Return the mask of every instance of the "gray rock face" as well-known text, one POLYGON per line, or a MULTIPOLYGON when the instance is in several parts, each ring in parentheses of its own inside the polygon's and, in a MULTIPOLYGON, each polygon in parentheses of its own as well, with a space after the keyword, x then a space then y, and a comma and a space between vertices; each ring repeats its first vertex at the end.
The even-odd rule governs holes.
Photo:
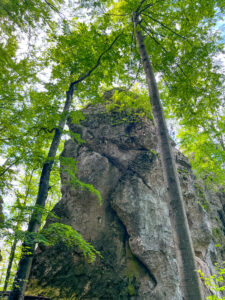
MULTIPOLYGON (((94 264, 89 264, 79 251, 67 249, 62 245, 49 248, 40 247, 37 251, 33 268, 30 289, 39 289, 43 295, 50 296, 54 299, 98 299, 183 300, 179 279, 175 251, 166 199, 161 166, 154 126, 152 121, 148 119, 133 120, 126 113, 108 112, 101 106, 90 106, 84 110, 86 118, 80 125, 69 124, 70 130, 75 133, 80 133, 85 143, 80 145, 72 140, 66 141, 62 157, 72 157, 77 163, 79 180, 91 184, 100 191, 102 198, 102 205, 100 206, 95 196, 85 189, 75 188, 68 185, 68 175, 62 171, 62 200, 54 207, 54 213, 60 217, 61 222, 70 225, 80 233, 102 253, 103 258, 96 260, 94 264)), ((215 248, 215 242, 223 244, 224 236, 222 232, 225 221, 224 207, 225 201, 223 194, 211 194, 205 191, 203 184, 195 182, 188 160, 179 152, 174 149, 179 174, 198 266, 206 274, 212 274, 214 270, 213 263, 224 260, 223 247, 215 248), (200 204, 208 205, 208 214, 200 204)), ((205 295, 212 294, 208 289, 204 288, 205 295)))

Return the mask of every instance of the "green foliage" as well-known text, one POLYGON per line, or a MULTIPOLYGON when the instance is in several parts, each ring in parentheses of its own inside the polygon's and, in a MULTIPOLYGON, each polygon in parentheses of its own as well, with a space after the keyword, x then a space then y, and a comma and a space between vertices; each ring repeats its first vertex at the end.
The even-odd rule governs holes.
POLYGON ((7 195, 12 188, 12 184, 16 179, 18 171, 18 165, 25 165, 31 168, 39 168, 43 163, 43 161, 46 156, 46 149, 49 145, 49 141, 60 116, 59 112, 61 104, 58 97, 57 93, 52 97, 50 89, 44 91, 43 83, 39 77, 40 73, 46 68, 41 57, 42 48, 37 46, 40 42, 39 35, 43 33, 42 43, 45 43, 45 37, 50 28, 54 28, 56 23, 51 13, 57 10, 63 1, 59 0, 43 1, 39 0, 34 3, 28 3, 28 1, 7 0, 0 3, 0 17, 1 15, 0 30, 1 39, 0 48, 0 117, 1 121, 0 128, 0 151, 1 159, 5 159, 5 163, 0 166, 0 192, 7 195))
POLYGON ((215 240, 216 241, 221 241, 223 238, 223 234, 220 228, 216 227, 213 227, 212 229, 212 233, 213 237, 215 240))
POLYGON ((198 126, 186 127, 181 128, 180 132, 178 136, 180 140, 181 148, 184 154, 188 156, 194 168, 196 174, 202 178, 207 184, 215 183, 223 185, 224 181, 225 173, 224 167, 225 155, 222 137, 219 136, 223 134, 223 130, 220 131, 219 135, 215 134, 214 128, 208 129, 201 128, 199 124, 198 126))
POLYGON ((194 186, 198 202, 202 207, 205 211, 209 212, 210 211, 210 207, 209 202, 205 196, 204 189, 203 191, 203 186, 201 185, 197 185, 199 184, 195 183, 194 186))
POLYGON ((39 242, 40 238, 38 234, 33 234, 29 235, 25 233, 26 227, 32 213, 38 214, 42 214, 42 222, 44 222, 47 216, 55 217, 50 211, 59 197, 58 192, 58 179, 53 170, 54 179, 51 180, 51 184, 55 184, 57 181, 57 186, 52 186, 52 187, 49 193, 49 201, 44 209, 38 206, 34 206, 34 200, 36 197, 38 186, 39 172, 37 171, 27 169, 24 176, 17 177, 17 187, 14 187, 14 191, 16 199, 14 203, 11 203, 11 206, 6 207, 7 213, 3 221, 0 225, 0 236, 3 245, 2 252, 4 259, 3 266, 0 267, 1 275, 2 279, 5 279, 7 268, 7 260, 9 263, 10 255, 13 255, 13 261, 9 274, 8 287, 10 290, 15 273, 22 251, 21 245, 25 238, 29 240, 33 240, 39 242))
MULTIPOLYGON (((100 86, 110 86, 118 76, 118 72, 122 73, 122 67, 126 61, 124 57, 120 55, 121 45, 121 37, 117 42, 118 47, 112 47, 106 54, 107 45, 110 45, 114 41, 116 37, 121 35, 121 31, 117 32, 111 30, 109 34, 106 34, 106 28, 98 27, 98 23, 94 23, 91 25, 75 21, 71 23, 70 30, 67 34, 58 34, 58 30, 50 36, 50 41, 52 41, 52 45, 48 48, 45 55, 47 63, 52 63, 52 82, 57 86, 57 90, 63 92, 67 90, 70 83, 76 81, 94 67, 98 61, 100 55, 104 53, 101 57, 101 66, 94 70, 94 78, 89 77, 79 84, 79 99, 82 103, 86 95, 92 102, 97 97, 100 86), (114 64, 120 60, 121 64, 114 64)), ((130 79, 126 71, 125 71, 123 77, 129 83, 130 79)))
POLYGON ((75 189, 79 188, 84 189, 86 189, 91 193, 95 195, 100 205, 102 202, 102 198, 100 192, 96 189, 95 189, 93 185, 85 183, 79 180, 76 175, 77 171, 76 161, 73 160, 75 159, 68 157, 61 157, 61 159, 62 171, 66 173, 68 175, 68 179, 67 184, 75 189))
MULTIPOLYGON (((224 73, 212 58, 224 52, 221 34, 215 24, 223 18, 224 6, 221 1, 214 0, 209 3, 205 1, 199 1, 181 0, 173 2, 169 1, 146 1, 142 2, 139 26, 145 36, 145 43, 155 71, 160 75, 159 91, 167 118, 171 118, 181 125, 181 131, 178 140, 183 150, 189 157, 198 175, 209 182, 223 183, 224 179, 224 108, 224 85, 224 73)), ((131 41, 134 40, 131 18, 132 12, 138 8, 141 2, 134 0, 129 2, 123 1, 108 1, 108 13, 102 17, 105 22, 114 28, 122 28, 125 33, 131 36, 131 41)), ((137 51, 132 42, 124 55, 129 51, 132 58, 132 63, 138 58, 137 51)))
POLYGON ((68 133, 73 141, 76 141, 79 145, 85 143, 85 140, 82 139, 80 135, 80 134, 69 131, 68 133))
POLYGON ((154 149, 151 149, 150 152, 155 155, 159 155, 158 154, 154 149))
MULTIPOLYGON (((143 91, 142 93, 136 88, 131 91, 115 90, 115 91, 111 99, 109 99, 106 105, 107 110, 110 111, 125 112, 132 120, 133 121, 146 117, 152 120, 152 116, 151 107, 147 91, 143 91)), ((123 121, 127 121, 127 117, 126 116, 123 121)))
POLYGON ((77 110, 75 111, 71 111, 70 113, 70 117, 72 124, 80 124, 80 121, 85 120, 85 117, 82 111, 81 110, 77 110))
MULTIPOLYGON (((216 265, 215 263, 215 268, 217 275, 213 275, 209 277, 206 277, 204 273, 202 271, 198 270, 200 277, 206 286, 210 288, 211 291, 216 292, 224 291, 225 289, 225 284, 224 286, 225 280, 225 269, 223 265, 221 266, 217 263, 216 265)), ((212 300, 225 300, 225 296, 221 298, 215 295, 211 295, 213 296, 209 296, 205 299, 212 300)))
POLYGON ((55 245, 62 242, 62 243, 68 247, 73 248, 74 246, 78 246, 82 251, 84 255, 89 257, 91 263, 95 260, 96 256, 100 256, 101 258, 100 252, 96 250, 95 249, 90 243, 86 242, 78 232, 74 230, 71 226, 60 223, 52 223, 46 228, 42 229, 40 235, 43 239, 38 241, 41 242, 46 245, 49 246, 55 245))
POLYGON ((33 27, 37 23, 41 21, 45 24, 47 22, 50 26, 52 23, 51 10, 58 11, 59 5, 63 1, 59 0, 54 0, 44 1, 38 0, 34 2, 30 2, 17 0, 2 0, 0 7, 0 15, 2 19, 3 17, 5 22, 0 27, 6 31, 9 31, 17 27, 25 29, 29 28, 29 26, 33 27), (7 27, 8 24, 8 29, 7 27))

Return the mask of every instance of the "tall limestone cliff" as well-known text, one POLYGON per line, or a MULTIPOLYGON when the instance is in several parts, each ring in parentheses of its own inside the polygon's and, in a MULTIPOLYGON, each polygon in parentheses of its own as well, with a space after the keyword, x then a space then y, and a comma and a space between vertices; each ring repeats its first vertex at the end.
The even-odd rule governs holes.
MULTIPOLYGON (((84 189, 79 188, 75 189, 68 184, 68 175, 63 171, 61 175, 62 185, 62 199, 55 207, 53 211, 59 217, 61 222, 70 225, 80 233, 101 252, 103 258, 97 258, 93 264, 89 263, 78 249, 66 249, 62 244, 54 247, 39 247, 36 254, 29 287, 29 293, 40 294, 48 296, 52 299, 100 299, 183 300, 180 285, 174 244, 172 235, 168 209, 165 196, 166 192, 164 184, 153 121, 143 118, 135 120, 124 112, 106 111, 104 105, 90 106, 83 110, 86 119, 79 126, 69 122, 69 131, 80 134, 85 143, 79 144, 72 140, 68 140, 65 145, 62 156, 72 158, 77 162, 79 180, 91 184, 100 191, 102 198, 102 205, 100 206, 95 195, 84 189)), ((208 276, 214 273, 214 263, 225 261, 225 240, 224 236, 225 216, 224 210, 225 200, 224 194, 207 191, 201 182, 196 181, 188 161, 181 153, 174 148, 174 152, 185 202, 188 220, 195 251, 197 266, 208 276)), ((205 296, 213 294, 209 289, 203 286, 205 296)))

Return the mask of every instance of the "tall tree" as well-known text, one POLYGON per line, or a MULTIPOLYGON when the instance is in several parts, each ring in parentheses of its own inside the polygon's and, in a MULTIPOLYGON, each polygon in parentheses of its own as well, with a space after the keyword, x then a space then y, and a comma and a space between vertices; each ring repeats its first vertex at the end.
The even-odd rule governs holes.
MULTIPOLYGON (((2 93, 3 104, 5 109, 3 115, 2 132, 6 129, 6 133, 2 140, 2 152, 7 159, 1 169, 1 174, 2 178, 8 175, 2 187, 5 191, 7 181, 12 181, 13 166, 19 165, 40 168, 44 165, 40 181, 40 187, 37 202, 38 207, 44 207, 48 192, 50 175, 61 138, 66 120, 68 116, 74 91, 74 87, 80 83, 76 96, 81 95, 86 89, 90 95, 100 83, 100 79, 103 77, 104 69, 97 73, 98 79, 87 81, 92 72, 97 70, 100 64, 106 61, 105 57, 112 57, 107 65, 113 67, 113 63, 119 55, 119 50, 112 52, 113 45, 118 39, 120 35, 106 34, 100 30, 96 30, 95 26, 87 26, 81 23, 73 23, 71 33, 65 21, 62 31, 59 27, 49 35, 49 39, 57 46, 46 52, 45 61, 31 61, 31 65, 23 64, 19 59, 20 65, 16 63, 17 58, 16 54, 17 46, 13 47, 13 53, 10 52, 10 57, 14 63, 13 70, 17 71, 16 77, 20 81, 15 83, 15 89, 7 89, 5 93, 2 93), (48 67, 52 68, 52 76, 50 82, 44 83, 34 75, 39 70, 39 62, 42 67, 48 67), (6 98, 14 97, 16 99, 8 109, 6 98), (62 109, 64 91, 66 91, 66 100, 62 109), (48 146, 50 146, 47 161, 45 153, 48 146), (37 90, 41 88, 34 85, 35 83, 40 84, 42 91, 37 90), (83 52, 83 46, 87 46, 87 50, 83 52), (64 32, 61 36, 57 31, 64 32), (15 118, 13 123, 9 122, 15 118)), ((15 297, 14 299, 22 298, 26 283, 23 279, 29 276, 29 270, 32 259, 32 255, 25 255, 20 263, 16 280, 20 280, 20 286, 14 285, 15 289, 10 297, 15 297)), ((24 248, 30 247, 31 253, 34 248, 35 241, 29 237, 39 229, 42 214, 34 212, 29 225, 28 233, 25 237, 24 248)), ((7 73, 2 71, 2 85, 6 86, 3 79, 9 80, 10 69, 6 68, 7 73)), ((31 17, 26 25, 29 29, 29 25, 39 25, 36 19, 31 17)), ((117 70, 109 74, 107 81, 110 82, 112 77, 118 71, 118 67, 117 70)), ((15 26, 19 27, 14 10, 12 15, 15 17, 15 26)), ((32 13, 36 7, 31 6, 27 14, 32 13)), ((47 14, 49 24, 54 28, 54 24, 47 14)), ((27 19, 24 20, 22 15, 20 20, 26 22, 27 19)), ((15 34, 15 42, 18 37, 15 34)))
MULTIPOLYGON (((110 51, 113 46, 116 42, 120 36, 119 34, 99 56, 95 64, 84 74, 80 76, 77 80, 73 81, 69 84, 69 88, 66 92, 66 98, 65 103, 58 126, 55 128, 55 132, 53 138, 48 154, 46 161, 43 166, 41 175, 40 180, 37 199, 35 204, 40 207, 44 208, 48 194, 49 184, 50 175, 54 161, 65 125, 66 121, 68 117, 73 97, 74 91, 77 85, 89 77, 100 64, 102 59, 107 52, 110 51)), ((30 238, 27 240, 25 236, 25 240, 23 244, 23 249, 29 249, 29 254, 24 254, 20 260, 16 276, 14 282, 13 286, 13 290, 8 298, 11 300, 21 300, 24 298, 24 294, 29 276, 33 258, 35 247, 35 241, 30 238)), ((41 223, 42 214, 36 212, 32 214, 31 219, 28 226, 28 233, 37 233, 40 227, 41 223)))
MULTIPOLYGON (((121 1, 109 1, 111 6, 114 4, 114 8, 104 14, 111 17, 113 22, 120 17, 121 26, 126 27, 127 17, 130 17, 133 11, 134 32, 137 40, 139 53, 141 57, 146 77, 155 124, 160 147, 160 155, 162 163, 165 183, 167 188, 167 193, 170 216, 172 226, 183 293, 185 299, 203 299, 198 276, 196 272, 195 257, 189 231, 179 180, 171 147, 166 124, 152 65, 148 55, 151 54, 157 69, 163 73, 164 81, 169 77, 169 72, 176 73, 170 77, 174 87, 181 90, 177 94, 177 98, 174 104, 175 105, 181 101, 187 114, 193 111, 191 104, 193 101, 197 102, 209 93, 205 88, 202 78, 205 78, 219 86, 219 75, 214 71, 210 56, 215 50, 216 46, 209 37, 207 32, 213 24, 217 9, 223 4, 219 1, 211 1, 210 3, 201 1, 176 1, 172 5, 170 1, 149 1, 144 0, 131 2, 121 1), (193 62, 197 63, 198 60, 198 71, 193 71, 190 67, 194 67, 193 62), (185 82, 181 84, 179 79, 180 73, 183 75, 185 82), (186 89, 190 95, 185 94, 183 98, 181 95, 186 89), (144 41, 143 32, 147 36, 144 41), (196 78, 198 78, 198 85, 196 86, 196 78), (190 54, 195 56, 191 59, 190 54), (190 99, 190 103, 186 102, 190 99)), ((216 100, 216 93, 211 89, 211 92, 214 105, 220 101, 216 100)), ((208 103, 206 98, 209 109, 213 109, 208 103)))
POLYGON ((179 271, 181 278, 181 282, 184 298, 188 300, 199 300, 204 298, 201 290, 199 277, 196 270, 195 257, 187 220, 182 194, 175 162, 174 156, 172 152, 170 139, 169 138, 167 126, 165 120, 158 89, 153 69, 145 45, 142 33, 138 25, 139 21, 139 12, 141 9, 141 5, 139 10, 133 13, 133 18, 137 42, 145 73, 148 86, 151 105, 153 113, 160 150, 160 154, 167 194, 172 230, 176 247, 177 258, 179 271))
POLYGON ((36 185, 33 179, 34 175, 34 170, 28 171, 28 169, 22 181, 22 187, 26 186, 25 187, 25 193, 17 192, 17 199, 11 209, 10 213, 10 217, 12 220, 11 225, 9 229, 12 233, 7 236, 9 239, 9 244, 11 244, 8 262, 3 290, 5 293, 8 287, 11 275, 12 268, 14 263, 17 247, 18 242, 20 241, 21 229, 22 226, 27 223, 27 218, 29 218, 30 214, 28 210, 29 206, 31 203, 32 195, 36 190, 36 185))

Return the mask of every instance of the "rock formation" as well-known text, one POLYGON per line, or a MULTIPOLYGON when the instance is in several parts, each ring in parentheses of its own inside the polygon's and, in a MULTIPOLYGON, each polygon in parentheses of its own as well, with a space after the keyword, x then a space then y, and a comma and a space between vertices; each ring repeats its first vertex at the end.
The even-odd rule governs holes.
MULTIPOLYGON (((62 183, 62 199, 53 210, 63 223, 70 225, 80 233, 100 251, 104 258, 97 258, 93 264, 89 263, 79 250, 66 249, 62 244, 54 247, 39 247, 37 251, 31 277, 29 290, 56 299, 101 299, 182 300, 177 264, 167 204, 165 195, 166 191, 164 185, 154 126, 152 120, 145 118, 134 120, 131 115, 114 110, 107 112, 104 105, 90 106, 83 110, 86 119, 79 125, 73 124, 70 120, 69 127, 71 132, 80 134, 85 143, 79 144, 71 139, 66 142, 61 156, 73 158, 77 163, 79 180, 91 184, 100 191, 102 198, 102 205, 100 206, 95 195, 84 189, 79 188, 75 189, 68 184, 68 175, 63 171, 61 175, 62 183)), ((225 198, 223 193, 213 193, 206 190, 203 184, 195 180, 188 160, 178 151, 174 148, 179 175, 185 202, 189 224, 198 266, 208 276, 214 272, 214 263, 225 260, 224 235, 225 215, 224 210, 225 198)), ((203 287, 206 296, 211 294, 210 290, 203 287)))

